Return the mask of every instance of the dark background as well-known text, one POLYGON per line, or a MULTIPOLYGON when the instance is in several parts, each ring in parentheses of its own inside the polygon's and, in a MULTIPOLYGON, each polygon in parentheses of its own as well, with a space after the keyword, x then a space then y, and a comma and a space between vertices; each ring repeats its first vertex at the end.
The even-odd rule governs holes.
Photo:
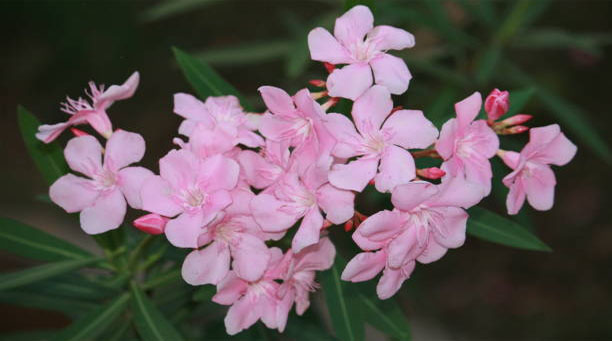
MULTIPOLYGON (((261 107, 255 93, 258 85, 279 85, 291 93, 306 85, 308 79, 325 77, 325 69, 311 61, 300 76, 287 66, 300 61, 287 56, 308 53, 304 48, 308 29, 319 25, 319 15, 340 13, 342 5, 334 1, 203 1, 192 7, 156 14, 154 7, 164 3, 149 1, 1 1, 0 6, 0 76, 1 178, 0 214, 23 221, 94 249, 96 245, 58 208, 36 200, 36 195, 47 192, 47 187, 27 155, 16 122, 16 106, 21 103, 46 124, 66 120, 58 105, 66 95, 78 98, 89 79, 110 85, 123 82, 135 69, 141 72, 141 84, 133 99, 117 103, 108 111, 115 126, 144 135, 148 145, 144 164, 156 170, 155 161, 169 149, 180 119, 172 113, 172 93, 192 91, 173 60, 171 45, 202 55, 228 80, 261 107), (220 57, 214 52, 246 44, 251 46, 220 57), (275 44, 257 45, 267 41, 275 44)), ((612 339, 612 221, 610 212, 611 168, 566 126, 572 122, 562 122, 562 128, 579 147, 577 156, 569 166, 556 170, 558 183, 555 207, 547 213, 527 210, 539 237, 555 250, 549 254, 512 249, 469 238, 465 246, 431 265, 419 266, 399 296, 409 318, 414 321, 415 339, 612 339)), ((530 30, 516 30, 504 52, 504 57, 515 62, 540 85, 581 108, 579 119, 590 121, 610 146, 612 70, 609 21, 612 14, 612 1, 557 1, 544 8, 533 20, 529 27, 555 28, 576 34, 604 33, 595 49, 573 44, 542 49, 519 47, 530 30)), ((515 85, 496 75, 484 82, 473 81, 475 63, 495 30, 479 24, 455 2, 443 2, 446 21, 428 25, 402 17, 399 9, 431 11, 420 2, 379 2, 375 11, 376 24, 392 24, 415 33, 417 46, 403 53, 414 76, 407 94, 396 101, 412 108, 430 108, 438 102, 437 94, 444 90, 446 78, 427 68, 429 60, 471 80, 467 83, 454 84, 456 102, 477 89, 485 94, 495 87, 515 89, 515 85), (450 32, 467 32, 481 42, 478 47, 464 49, 450 32)), ((63 315, 0 304, 0 332, 39 328, 60 328, 70 322, 63 315)), ((535 115, 534 125, 544 125, 559 121, 550 107, 536 96, 528 104, 524 112, 535 115)), ((0 264, 4 271, 28 266, 26 261, 1 252, 0 264)), ((513 2, 493 2, 498 18, 503 18, 513 2)), ((444 112, 452 115, 450 103, 444 112)), ((501 208, 491 199, 492 208, 501 208)))

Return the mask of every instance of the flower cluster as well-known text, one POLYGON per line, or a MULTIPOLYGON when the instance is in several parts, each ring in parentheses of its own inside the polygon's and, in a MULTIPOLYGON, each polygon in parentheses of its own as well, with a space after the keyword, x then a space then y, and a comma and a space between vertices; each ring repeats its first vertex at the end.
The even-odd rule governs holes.
POLYGON ((235 334, 260 320, 267 326, 282 331, 293 304, 300 315, 309 307, 309 294, 318 287, 314 273, 331 268, 336 252, 325 230, 333 225, 346 224, 347 229, 356 227, 352 237, 361 250, 345 267, 341 279, 354 282, 370 280, 382 272, 376 292, 381 299, 392 297, 411 274, 417 262, 424 264, 439 260, 450 248, 460 247, 465 241, 467 210, 491 192, 491 158, 497 155, 513 170, 502 182, 509 187, 508 212, 516 215, 526 198, 535 209, 546 210, 552 207, 555 181, 550 165, 568 164, 577 150, 556 125, 530 129, 530 140, 520 153, 500 149, 498 135, 519 133, 529 129, 520 125, 532 116, 518 115, 498 121, 509 110, 509 93, 494 89, 483 104, 489 119, 478 119, 484 100, 477 91, 455 105, 456 116, 445 123, 440 131, 418 110, 394 107, 392 96, 406 92, 411 76, 404 61, 386 52, 414 46, 414 36, 403 30, 387 26, 373 26, 373 15, 367 7, 358 5, 337 19, 333 36, 323 28, 313 29, 307 38, 312 59, 325 62, 330 73, 326 81, 316 80, 310 83, 327 89, 315 94, 304 88, 291 95, 278 87, 264 86, 258 88, 267 110, 263 113, 246 113, 234 96, 210 97, 203 102, 184 92, 174 95, 174 113, 184 118, 174 142, 178 147, 159 159, 159 175, 141 167, 126 167, 144 157, 145 140, 138 134, 113 129, 105 110, 115 101, 132 96, 139 81, 136 72, 124 84, 103 90, 90 83, 91 105, 83 99, 71 100, 63 107, 72 117, 65 123, 40 127, 38 138, 48 143, 70 125, 88 123, 107 140, 105 149, 94 136, 81 133, 69 141, 64 153, 70 168, 90 179, 67 174, 50 187, 50 198, 68 212, 81 212, 81 227, 91 235, 119 227, 124 219, 127 205, 150 213, 134 221, 134 225, 146 233, 161 234, 175 247, 192 249, 182 264, 182 278, 191 285, 217 285, 214 302, 230 306, 225 321, 228 334, 235 334), (382 193, 390 193, 394 209, 381 211, 366 218, 355 209, 355 196, 370 185, 382 193), (352 100, 351 114, 332 112, 339 97, 352 100), (429 157, 440 161, 439 167, 417 169, 414 158, 429 157), (280 240, 291 234, 289 250, 269 246, 271 241, 280 240))

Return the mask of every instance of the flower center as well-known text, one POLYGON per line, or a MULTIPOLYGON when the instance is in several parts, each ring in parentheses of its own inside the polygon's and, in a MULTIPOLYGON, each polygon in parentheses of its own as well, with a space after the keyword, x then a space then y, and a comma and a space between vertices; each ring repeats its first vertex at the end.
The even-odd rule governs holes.
POLYGON ((365 140, 365 144, 364 146, 366 150, 366 154, 381 154, 385 146, 385 139, 383 135, 380 131, 376 130, 377 131, 372 131, 364 135, 365 140))
POLYGON ((98 190, 109 190, 113 188, 117 182, 117 178, 115 173, 107 169, 103 169, 94 175, 95 187, 98 190))
POLYGON ((193 186, 186 189, 181 190, 179 194, 180 199, 183 203, 186 208, 197 208, 201 206, 205 202, 207 198, 207 194, 202 192, 198 186, 193 186))
POLYGON ((410 225, 417 229, 417 239, 420 246, 423 246, 427 241, 430 232, 437 231, 441 236, 446 236, 448 232, 443 222, 443 215, 439 212, 428 208, 428 207, 421 205, 413 210, 410 215, 409 220, 410 225))
POLYGON ((354 58, 360 61, 368 61, 374 56, 375 52, 372 48, 372 43, 371 45, 367 39, 364 41, 365 40, 358 41, 353 45, 352 49, 354 58))

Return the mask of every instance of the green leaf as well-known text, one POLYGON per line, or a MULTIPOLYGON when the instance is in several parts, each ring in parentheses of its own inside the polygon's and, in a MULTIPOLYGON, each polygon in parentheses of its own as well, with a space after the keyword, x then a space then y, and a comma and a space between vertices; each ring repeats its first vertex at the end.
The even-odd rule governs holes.
POLYGON ((280 59, 289 54, 293 54, 292 49, 294 43, 291 41, 264 41, 262 42, 253 42, 236 45, 224 48, 215 48, 193 55, 197 58, 206 63, 217 65, 248 65, 276 59, 280 59))
POLYGON ((134 321, 138 332, 143 340, 155 340, 159 341, 170 340, 184 340, 178 332, 172 325, 146 296, 135 284, 132 284, 132 305, 134 313, 134 321))
POLYGON ((177 15, 190 12, 197 9, 200 9, 208 5, 219 3, 215 0, 165 0, 150 8, 145 11, 140 15, 140 19, 144 21, 155 21, 168 18, 177 15))
POLYGON ((246 100, 243 95, 238 92, 233 86, 228 83, 213 69, 208 65, 200 60, 173 46, 173 50, 176 59, 185 76, 200 98, 204 99, 210 96, 220 96, 233 95, 239 98, 242 105, 247 110, 252 111, 251 107, 246 100))
POLYGON ((42 341, 49 340, 54 334, 57 330, 52 329, 50 330, 44 330, 24 331, 2 334, 4 335, 0 335, 0 340, 5 341, 42 341))
POLYGON ((12 290, 8 291, 0 291, 0 302, 6 303, 14 305, 61 312, 72 318, 80 317, 83 313, 94 309, 97 305, 92 302, 84 301, 58 296, 51 295, 47 293, 42 294, 31 290, 12 290))
POLYGON ((47 295, 57 297, 62 297, 92 301, 107 298, 116 295, 117 291, 116 289, 105 286, 102 284, 86 278, 78 273, 69 273, 44 280, 37 281, 20 289, 26 291, 35 292, 42 295, 47 295))
POLYGON ((68 167, 64 159, 62 150, 56 142, 46 144, 38 140, 35 136, 41 123, 29 112, 23 106, 18 106, 17 112, 18 116, 18 121, 23 139, 25 143, 26 147, 36 166, 43 176, 46 181, 50 184, 68 172, 68 167))
POLYGON ((321 282, 333 326, 337 337, 341 340, 364 340, 364 325, 358 300, 355 300, 356 291, 354 287, 350 287, 349 283, 341 280, 340 275, 346 263, 340 256, 337 256, 333 266, 331 269, 321 273, 321 282))
POLYGON ((286 329, 284 333, 290 340, 303 341, 309 341, 313 340, 320 341, 331 341, 336 339, 332 336, 321 326, 308 320, 303 317, 294 316, 290 316, 287 325, 286 329))
POLYGON ((90 312, 57 334, 53 340, 62 341, 76 341, 89 340, 93 339, 105 330, 124 310, 130 297, 129 293, 125 293, 112 301, 90 312))
POLYGON ((0 249, 28 258, 47 261, 52 261, 73 259, 82 259, 91 257, 90 253, 78 247, 52 235, 12 219, 0 217, 0 249))
POLYGON ((457 100, 457 92, 454 87, 446 86, 440 91, 438 96, 427 106, 424 112, 425 116, 436 125, 439 129, 445 121, 449 119, 455 115, 453 105, 457 100))
POLYGON ((393 299, 381 300, 369 296, 361 292, 358 296, 363 307, 364 319, 375 328, 384 333, 400 340, 411 340, 409 324, 404 314, 398 304, 393 299))
POLYGON ((212 298, 216 293, 216 289, 214 285, 204 285, 199 288, 194 292, 193 296, 193 300, 197 302, 206 302, 211 300, 212 298))
POLYGON ((86 259, 62 261, 29 268, 25 270, 9 273, 0 274, 0 290, 6 290, 36 282, 48 278, 69 272, 94 263, 100 261, 102 258, 86 258, 86 259))
POLYGON ((558 28, 543 28, 541 29, 534 29, 529 31, 519 39, 513 42, 511 46, 521 48, 546 49, 564 49, 573 48, 588 52, 599 57, 603 52, 601 47, 612 44, 612 35, 607 33, 592 33, 584 34, 568 31, 558 28))
POLYGON ((467 225, 467 232, 472 235, 481 239, 500 244, 517 248, 538 251, 551 251, 553 250, 528 230, 515 222, 490 211, 479 207, 473 207, 468 210, 469 214, 467 225))
POLYGON ((501 57, 502 50, 500 45, 496 44, 491 44, 478 59, 476 69, 475 79, 478 84, 483 85, 487 83, 491 78, 497 67, 501 57))

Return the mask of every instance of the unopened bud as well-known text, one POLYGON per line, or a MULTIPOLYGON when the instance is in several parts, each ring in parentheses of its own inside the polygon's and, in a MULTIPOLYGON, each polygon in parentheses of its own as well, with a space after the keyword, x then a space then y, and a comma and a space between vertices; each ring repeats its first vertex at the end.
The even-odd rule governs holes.
POLYGON ((495 88, 487 97, 485 100, 484 107, 486 112, 488 116, 489 121, 494 121, 498 119, 505 114, 506 114, 509 108, 509 91, 500 91, 499 89, 495 88))
POLYGON ((164 233, 165 227, 169 219, 161 216, 157 214, 152 213, 140 217, 133 221, 133 226, 142 231, 151 234, 155 235, 164 233))
POLYGON ((417 175, 422 178, 433 179, 431 180, 439 179, 444 176, 446 172, 437 167, 430 167, 432 168, 418 169, 417 170, 417 175))
POLYGON ((519 125, 507 128, 501 130, 500 135, 508 135, 519 134, 529 130, 529 127, 520 125, 519 125))
POLYGON ((326 111, 330 108, 338 103, 340 99, 337 97, 333 97, 321 105, 322 109, 326 111))
POLYGON ((349 219, 344 225, 344 228, 345 232, 348 232, 353 229, 354 225, 353 219, 349 219))
POLYGON ((322 91, 320 92, 314 92, 310 93, 311 97, 315 100, 320 99, 324 97, 328 96, 328 91, 322 91))
POLYGON ((321 229, 326 229, 333 225, 329 220, 324 220, 323 224, 321 229))
POLYGON ((78 137, 91 135, 79 129, 72 127, 71 126, 70 130, 73 134, 74 136, 78 137))
POLYGON ((324 87, 326 86, 326 82, 322 80, 310 80, 309 83, 314 86, 317 87, 324 87))
POLYGON ((518 114, 503 120, 503 121, 499 122, 504 126, 512 126, 524 123, 528 121, 533 117, 532 115, 524 114, 518 114))
POLYGON ((328 73, 332 73, 335 69, 335 65, 327 62, 323 62, 324 66, 328 72, 328 73))

